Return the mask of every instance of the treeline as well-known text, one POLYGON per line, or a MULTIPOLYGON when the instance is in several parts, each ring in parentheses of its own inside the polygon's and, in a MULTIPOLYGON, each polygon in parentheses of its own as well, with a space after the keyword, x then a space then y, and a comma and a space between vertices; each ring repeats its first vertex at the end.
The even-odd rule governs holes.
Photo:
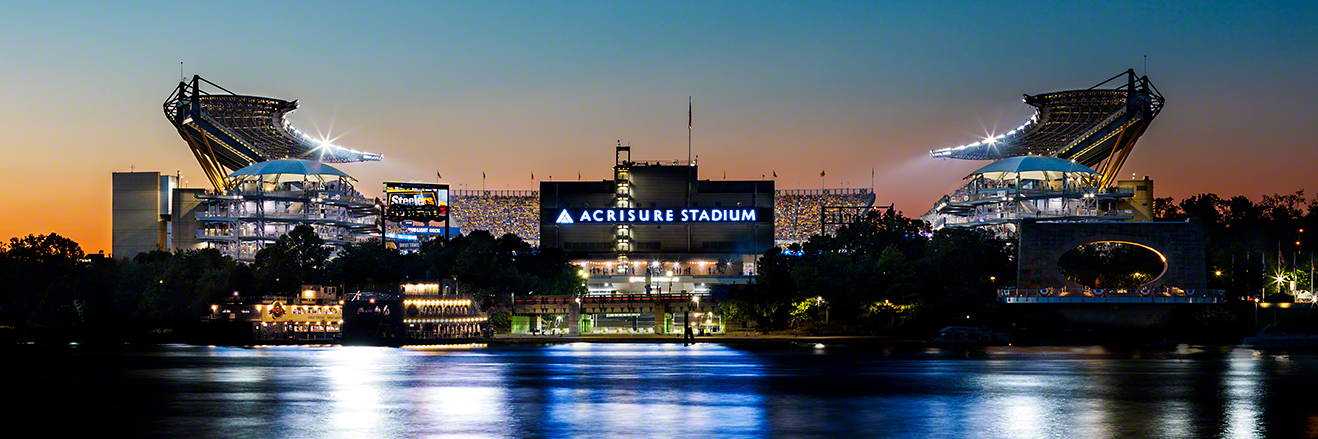
MULTIPOLYGON (((194 323, 217 301, 295 294, 303 284, 342 285, 346 291, 390 291, 400 283, 453 279, 490 309, 500 294, 584 294, 578 270, 561 250, 535 248, 511 233, 497 238, 480 231, 445 241, 426 242, 419 252, 404 254, 384 248, 377 240, 348 246, 335 259, 310 227, 299 227, 259 252, 251 264, 235 261, 212 249, 175 252, 151 252, 120 260, 88 257, 77 243, 55 234, 27 236, 0 243, 0 332, 29 329, 82 331, 108 337, 174 330, 194 323)), ((971 324, 1006 325, 1047 317, 1024 315, 995 301, 995 289, 1015 285, 1015 244, 982 230, 947 228, 932 233, 925 223, 890 210, 872 211, 858 222, 841 227, 834 236, 816 235, 803 244, 769 251, 758 262, 756 283, 735 288, 721 287, 715 293, 726 298, 721 311, 730 320, 754 321, 760 329, 800 329, 847 333, 927 332, 968 316, 971 324)), ((1225 199, 1210 193, 1179 200, 1155 199, 1154 210, 1158 220, 1173 221, 1197 218, 1205 224, 1209 288, 1226 290, 1232 299, 1268 292, 1270 301, 1286 300, 1292 279, 1298 289, 1311 289, 1308 264, 1318 241, 1318 197, 1308 199, 1301 190, 1293 194, 1264 196, 1258 203, 1242 196, 1225 199)), ((1245 312, 1230 305, 1203 308, 1185 327, 1241 328, 1245 312)))
POLYGON ((932 233, 927 224, 890 210, 869 212, 863 219, 839 229, 835 236, 816 235, 802 245, 793 245, 786 250, 772 249, 759 260, 757 282, 747 288, 730 291, 725 313, 731 319, 754 321, 760 329, 802 329, 849 333, 883 333, 902 328, 921 331, 947 323, 948 317, 982 313, 994 304, 996 287, 1014 285, 1015 257, 1013 243, 995 238, 988 230, 947 228, 932 233))
MULTIPOLYGON (((952 228, 931 232, 923 222, 891 211, 871 211, 863 220, 841 228, 835 236, 814 236, 802 245, 770 250, 759 261, 757 282, 745 288, 731 289, 725 312, 732 319, 753 321, 762 329, 805 329, 813 331, 852 333, 925 332, 948 324, 1065 326, 1058 316, 1025 314, 996 302, 995 289, 1016 284, 1015 240, 999 240, 987 231, 952 228)), ((1291 279, 1299 290, 1311 290, 1309 264, 1318 243, 1318 196, 1307 200, 1302 190, 1291 194, 1264 195, 1258 203, 1242 195, 1226 199, 1214 194, 1195 195, 1178 202, 1171 198, 1156 198, 1154 208, 1157 220, 1180 221, 1197 218, 1205 224, 1206 258, 1209 288, 1226 290, 1229 299, 1289 292, 1291 279)), ((1066 254, 1080 270, 1067 274, 1090 283, 1106 283, 1108 287, 1129 287, 1149 280, 1154 271, 1141 267, 1162 264, 1153 256, 1118 249, 1097 255, 1092 248, 1066 254), (1098 265, 1113 273, 1089 273, 1098 265)), ((1239 301, 1219 307, 1201 307, 1178 317, 1173 332, 1233 333, 1249 326, 1239 301)), ((1290 295, 1268 296, 1268 301, 1289 301, 1290 295)))
POLYGON ((1177 201, 1172 198, 1156 198, 1154 205, 1155 216, 1160 220, 1174 221, 1197 218, 1204 223, 1210 288, 1227 290, 1229 295, 1236 298, 1261 294, 1274 294, 1290 292, 1290 280, 1296 281, 1297 290, 1312 290, 1309 268, 1318 242, 1318 195, 1307 200, 1302 189, 1291 194, 1263 195, 1258 203, 1244 196, 1224 198, 1212 193, 1200 194, 1177 201))
POLYGON ((516 292, 555 294, 573 294, 585 291, 575 269, 560 250, 541 251, 512 234, 496 238, 482 230, 446 241, 427 241, 418 252, 404 254, 381 246, 378 240, 347 246, 336 258, 309 226, 300 226, 256 254, 254 263, 240 263, 213 249, 173 252, 156 251, 118 260, 86 255, 77 243, 56 234, 27 236, 0 243, 0 328, 9 331, 28 331, 61 334, 69 332, 111 338, 173 331, 194 326, 212 304, 228 300, 247 300, 296 294, 302 284, 342 285, 346 291, 393 291, 399 283, 452 279, 486 306, 493 304, 495 293, 516 292))

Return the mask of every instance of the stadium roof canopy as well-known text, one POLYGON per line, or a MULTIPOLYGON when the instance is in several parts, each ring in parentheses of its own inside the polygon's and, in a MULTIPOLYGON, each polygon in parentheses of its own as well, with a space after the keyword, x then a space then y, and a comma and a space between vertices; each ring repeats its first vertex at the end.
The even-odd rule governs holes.
POLYGON ((259 162, 289 158, 309 159, 329 163, 343 163, 381 160, 381 154, 353 150, 311 137, 291 126, 284 116, 298 108, 298 102, 265 97, 239 95, 195 75, 190 82, 181 82, 163 105, 164 113, 187 143, 215 188, 222 189, 225 170, 237 170, 259 162), (200 89, 203 82, 219 91, 212 93, 200 89))
POLYGON ((1083 174, 1098 174, 1098 172, 1088 167, 1073 161, 1049 157, 1033 156, 1019 156, 1000 160, 976 170, 965 178, 980 177, 992 179, 1013 178, 1041 180, 1054 180, 1078 173, 1083 174))
POLYGON ((281 159, 277 160, 257 163, 232 172, 229 177, 248 175, 273 175, 280 174, 303 175, 331 175, 352 178, 351 176, 338 169, 323 163, 313 161, 297 159, 281 159))
POLYGON ((1136 78, 1132 69, 1088 89, 1064 91, 1024 96, 1024 102, 1036 108, 1035 114, 1021 126, 1002 134, 966 145, 930 151, 930 157, 975 160, 997 160, 1010 157, 1030 155, 1056 157, 1098 169, 1105 186, 1111 183, 1138 139, 1163 107, 1164 99, 1147 77, 1136 78), (1114 88, 1099 88, 1124 75, 1128 77, 1126 83, 1114 88))

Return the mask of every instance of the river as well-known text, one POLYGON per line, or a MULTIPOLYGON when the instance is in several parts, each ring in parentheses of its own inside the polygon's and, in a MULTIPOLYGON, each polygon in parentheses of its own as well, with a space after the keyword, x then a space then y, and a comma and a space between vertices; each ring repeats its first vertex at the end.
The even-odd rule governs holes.
POLYGON ((314 347, 215 347, 176 345, 116 348, 77 346, 4 348, 10 425, 36 426, 45 434, 236 437, 784 437, 1089 437, 1318 437, 1318 354, 1181 346, 1158 350, 1071 348, 884 349, 879 347, 769 344, 765 345, 573 343, 552 345, 466 346, 436 348, 314 347))

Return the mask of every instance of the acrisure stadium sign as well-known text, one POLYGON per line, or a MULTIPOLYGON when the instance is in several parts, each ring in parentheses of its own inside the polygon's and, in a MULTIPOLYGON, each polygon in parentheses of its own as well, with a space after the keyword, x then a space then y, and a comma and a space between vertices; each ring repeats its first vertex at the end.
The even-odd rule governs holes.
POLYGON ((700 208, 666 209, 614 208, 591 209, 587 208, 564 208, 557 211, 552 222, 559 225, 588 223, 595 224, 651 224, 728 223, 772 222, 772 208, 700 208))

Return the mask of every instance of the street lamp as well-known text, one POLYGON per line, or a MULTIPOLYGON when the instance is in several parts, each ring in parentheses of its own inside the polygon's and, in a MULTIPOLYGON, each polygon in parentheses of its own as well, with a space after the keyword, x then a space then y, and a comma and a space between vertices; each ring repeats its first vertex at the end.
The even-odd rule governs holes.
POLYGON ((673 271, 669 269, 666 273, 666 276, 668 280, 668 287, 669 294, 671 294, 673 289, 672 287, 673 279, 673 271))
POLYGON ((823 307, 822 305, 824 301, 823 302, 822 296, 817 296, 816 301, 817 299, 817 307, 822 308, 825 313, 825 324, 827 324, 829 319, 828 316, 828 309, 823 307))

